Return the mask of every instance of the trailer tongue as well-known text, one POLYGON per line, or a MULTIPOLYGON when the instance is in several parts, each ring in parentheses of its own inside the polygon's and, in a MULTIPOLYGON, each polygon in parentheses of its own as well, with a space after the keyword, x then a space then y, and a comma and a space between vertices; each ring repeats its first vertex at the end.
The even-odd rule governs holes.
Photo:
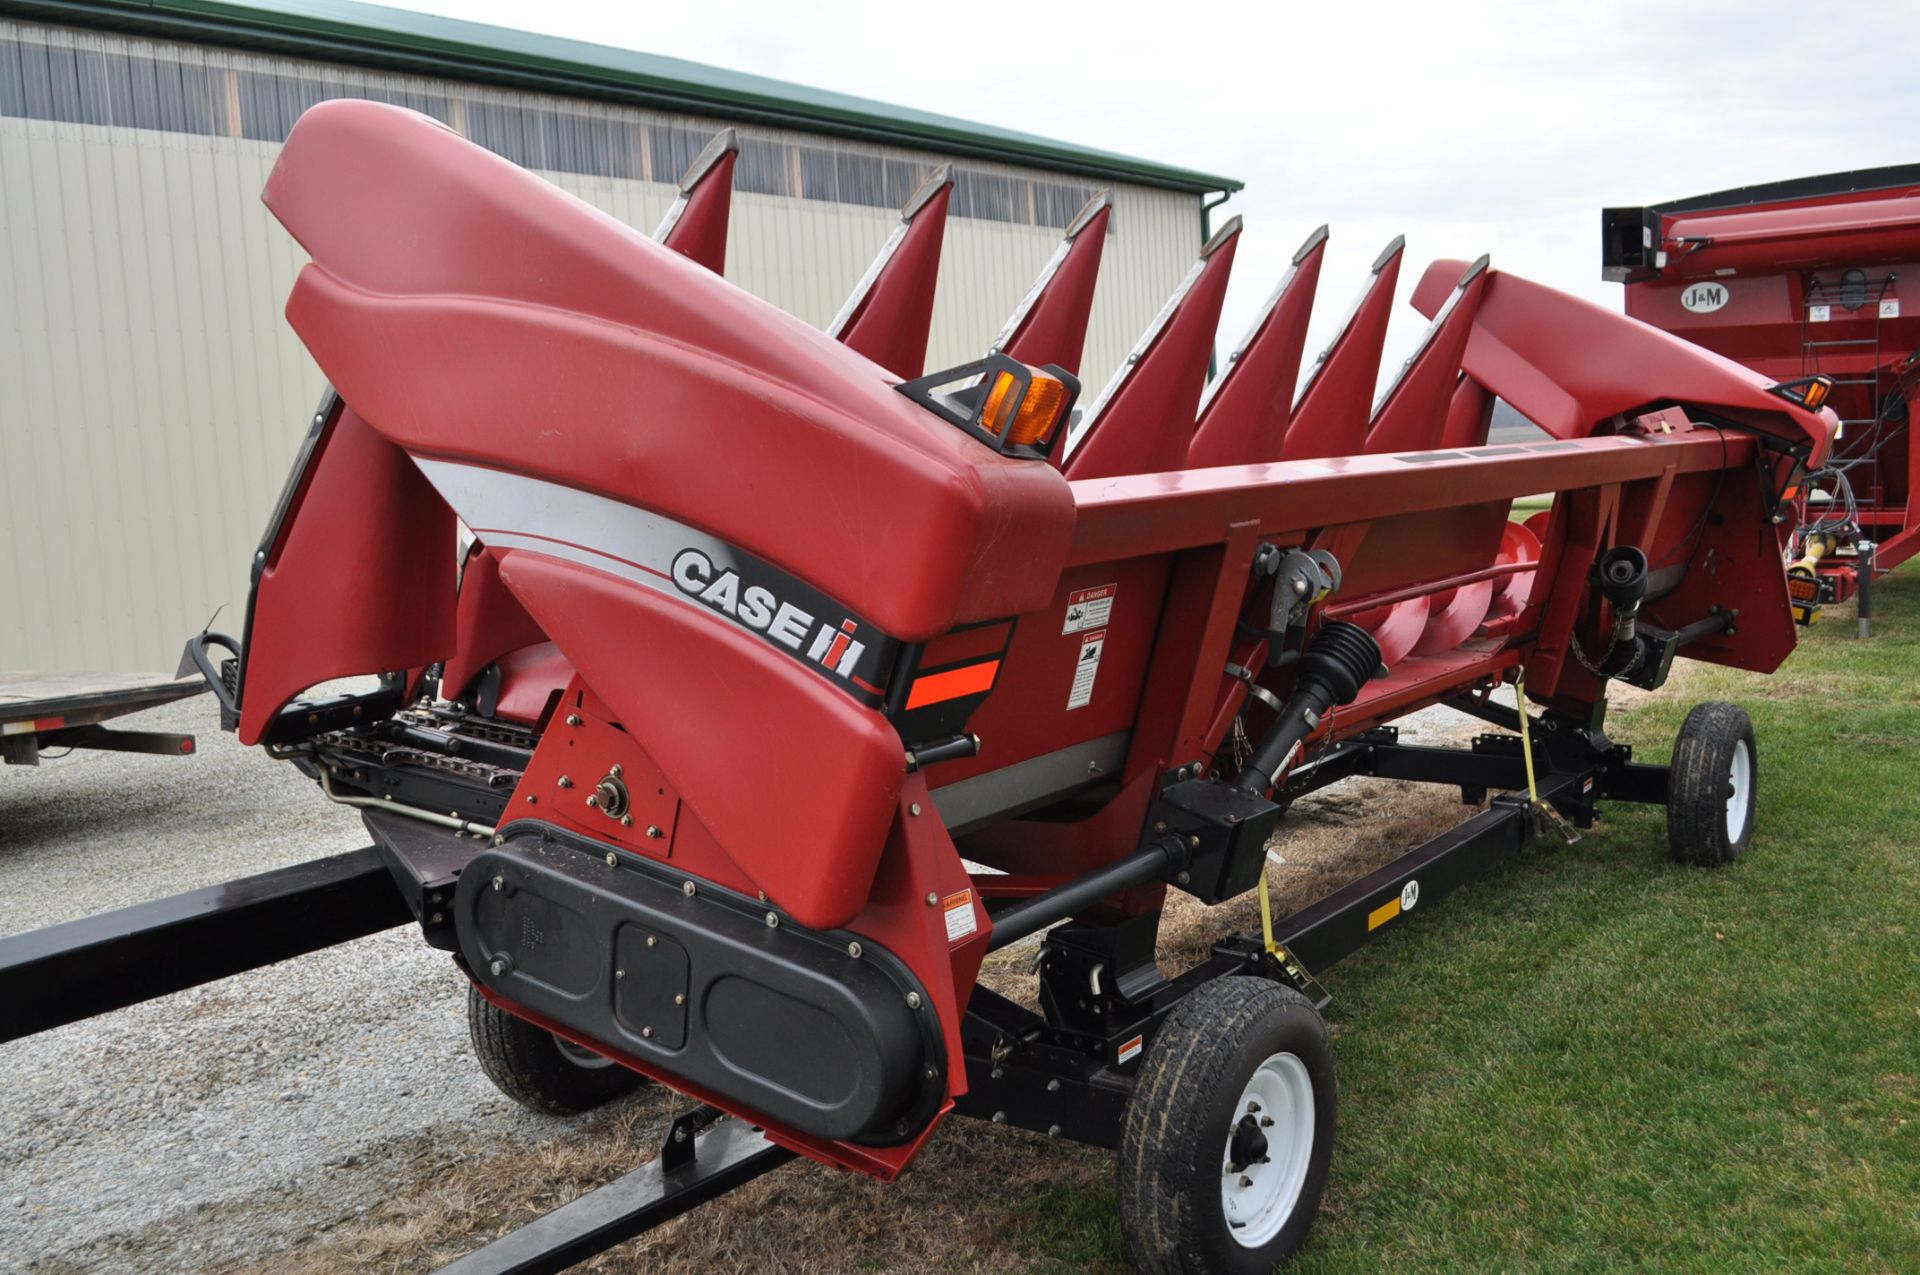
MULTIPOLYGON (((1676 655, 1771 671, 1794 645, 1777 516, 1802 471, 1826 460, 1832 418, 1674 338, 1478 263, 1436 262, 1413 293, 1434 326, 1383 394, 1373 394, 1401 244, 1382 254, 1347 324, 1293 394, 1325 233, 1317 233, 1211 386, 1205 374, 1239 223, 1216 234, 1126 363, 1066 434, 1109 204, 1096 198, 981 361, 923 374, 948 174, 933 174, 828 334, 813 330, 723 281, 725 143, 699 162, 657 244, 415 114, 347 101, 309 111, 286 143, 265 198, 309 253, 287 315, 332 382, 260 551, 244 640, 204 635, 189 645, 237 730, 363 811, 375 845, 304 889, 275 875, 237 891, 280 921, 197 972, 211 978, 398 921, 392 893, 364 897, 376 860, 425 936, 467 971, 475 1049, 502 1089, 542 1111, 580 1110, 653 1079, 703 1104, 675 1125, 660 1161, 461 1262, 460 1270, 557 1270, 796 1155, 889 1179, 953 1111, 1117 1149, 1128 1250, 1145 1270, 1264 1271, 1299 1248, 1318 1208, 1334 1132, 1335 1082, 1318 973, 1544 834, 1575 835, 1606 799, 1667 804, 1675 857, 1723 864, 1751 840, 1755 741, 1738 708, 1703 705, 1681 733, 1678 769, 1638 764, 1604 734, 1606 684, 1660 685, 1676 655), (1195 969, 1163 972, 1154 945, 1169 888, 1215 904, 1263 888, 1267 847, 1298 797, 1355 774, 1456 787, 1479 809, 1457 828, 1254 934, 1225 935, 1195 969), (1392 722, 1443 703, 1498 726, 1463 749, 1403 745, 1392 722), (985 954, 1035 937, 1036 1009, 978 983, 985 954), (1485 445, 1496 397, 1542 425, 1542 442, 1485 445), (1523 529, 1508 519, 1515 498, 1549 491, 1553 510, 1523 529), (371 673, 372 690, 308 699, 317 683, 371 673)), ((7 1038, 128 999, 92 985, 169 933, 234 924, 218 903, 172 903, 0 942, 7 1038), (63 1003, 12 998, 48 976, 83 985, 63 1003)))

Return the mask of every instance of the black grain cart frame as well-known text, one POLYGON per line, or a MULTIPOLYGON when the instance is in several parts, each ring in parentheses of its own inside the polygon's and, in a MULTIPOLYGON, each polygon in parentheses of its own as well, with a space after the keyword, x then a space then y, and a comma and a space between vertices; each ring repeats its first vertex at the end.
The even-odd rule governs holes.
MULTIPOLYGON (((1467 803, 1491 802, 1452 829, 1287 917, 1265 917, 1272 932, 1229 936, 1199 965, 1169 980, 1154 965, 1152 927, 1076 926, 1072 916, 1144 877, 1130 858, 995 912, 995 947, 1045 932, 1036 955, 1042 1013, 1029 1010, 983 986, 975 989, 963 1026, 970 1082, 960 1113, 1108 1148, 1119 1147, 1133 1077, 1118 1067, 1159 1035, 1218 1031, 1220 1001, 1261 993, 1322 1007, 1328 998, 1314 975, 1540 839, 1575 839, 1606 799, 1668 806, 1670 852, 1681 861, 1712 867, 1737 857, 1752 836, 1755 769, 1752 732, 1744 711, 1727 704, 1698 705, 1679 734, 1675 768, 1639 763, 1604 734, 1602 720, 1576 721, 1550 711, 1529 718, 1476 692, 1447 704, 1504 729, 1455 748, 1408 745, 1388 726, 1331 746, 1294 770, 1281 797, 1287 802, 1351 775, 1457 787, 1467 803)), ((453 839, 376 810, 364 812, 375 843, 355 851, 0 940, 0 1042, 18 1038, 416 921, 431 944, 453 949, 447 903, 464 864, 493 843, 485 834, 453 839)), ((461 1274, 559 1271, 633 1237, 795 1157, 757 1129, 702 1104, 675 1119, 657 1158, 446 1267, 461 1274)), ((1259 1122, 1243 1118, 1230 1150, 1256 1163, 1266 1148, 1259 1122)), ((1331 1129, 1314 1146, 1316 1192, 1331 1145, 1331 1129)), ((1327 1085, 1332 1083, 1331 1047, 1320 1041, 1327 1085)), ((1214 834, 1201 810, 1193 825, 1214 834)))

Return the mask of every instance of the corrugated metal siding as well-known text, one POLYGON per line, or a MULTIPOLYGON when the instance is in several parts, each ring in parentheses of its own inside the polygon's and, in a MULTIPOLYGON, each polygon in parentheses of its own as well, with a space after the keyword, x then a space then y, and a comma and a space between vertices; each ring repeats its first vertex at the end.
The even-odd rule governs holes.
MULTIPOLYGON (((257 199, 279 147, 274 141, 0 116, 0 495, 5 521, 0 570, 0 668, 62 670, 170 667, 183 640, 223 607, 220 626, 237 630, 245 604, 247 560, 268 517, 323 379, 279 314, 303 255, 257 199)), ((884 208, 738 191, 728 277, 816 325, 829 321, 898 216, 884 208)), ((1087 351, 1084 379, 1097 390, 1186 268, 1197 242, 1197 200, 1171 192, 1121 187, 1087 351)), ((978 356, 1058 241, 1057 228, 961 216, 950 220, 929 363, 939 367, 978 356)), ((648 233, 673 196, 671 184, 578 172, 546 172, 552 181, 648 233)), ((302 65, 208 50, 208 60, 259 66, 302 65)), ((47 32, 0 21, 0 36, 47 32)), ((104 48, 141 43, 81 34, 104 48)), ((472 90, 502 100, 538 97, 472 90)))

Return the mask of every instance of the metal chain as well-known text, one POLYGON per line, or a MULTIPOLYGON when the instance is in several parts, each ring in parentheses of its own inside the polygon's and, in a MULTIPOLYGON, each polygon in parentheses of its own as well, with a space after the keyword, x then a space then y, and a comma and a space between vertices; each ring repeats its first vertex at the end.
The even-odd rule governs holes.
POLYGON ((1617 639, 1610 636, 1607 646, 1597 661, 1588 658, 1576 634, 1570 634, 1570 649, 1577 662, 1593 675, 1603 680, 1610 678, 1623 678, 1639 666, 1645 653, 1645 647, 1636 642, 1633 656, 1623 668, 1613 673, 1606 672, 1603 666, 1612 656, 1618 645, 1617 639))

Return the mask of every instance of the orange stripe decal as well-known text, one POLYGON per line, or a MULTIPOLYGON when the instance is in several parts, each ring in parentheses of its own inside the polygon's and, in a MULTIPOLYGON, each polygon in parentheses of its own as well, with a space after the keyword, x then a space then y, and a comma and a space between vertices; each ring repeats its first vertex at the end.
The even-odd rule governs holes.
POLYGON ((990 690, 993 684, 1000 662, 996 659, 918 677, 912 685, 906 705, 908 710, 990 690))

